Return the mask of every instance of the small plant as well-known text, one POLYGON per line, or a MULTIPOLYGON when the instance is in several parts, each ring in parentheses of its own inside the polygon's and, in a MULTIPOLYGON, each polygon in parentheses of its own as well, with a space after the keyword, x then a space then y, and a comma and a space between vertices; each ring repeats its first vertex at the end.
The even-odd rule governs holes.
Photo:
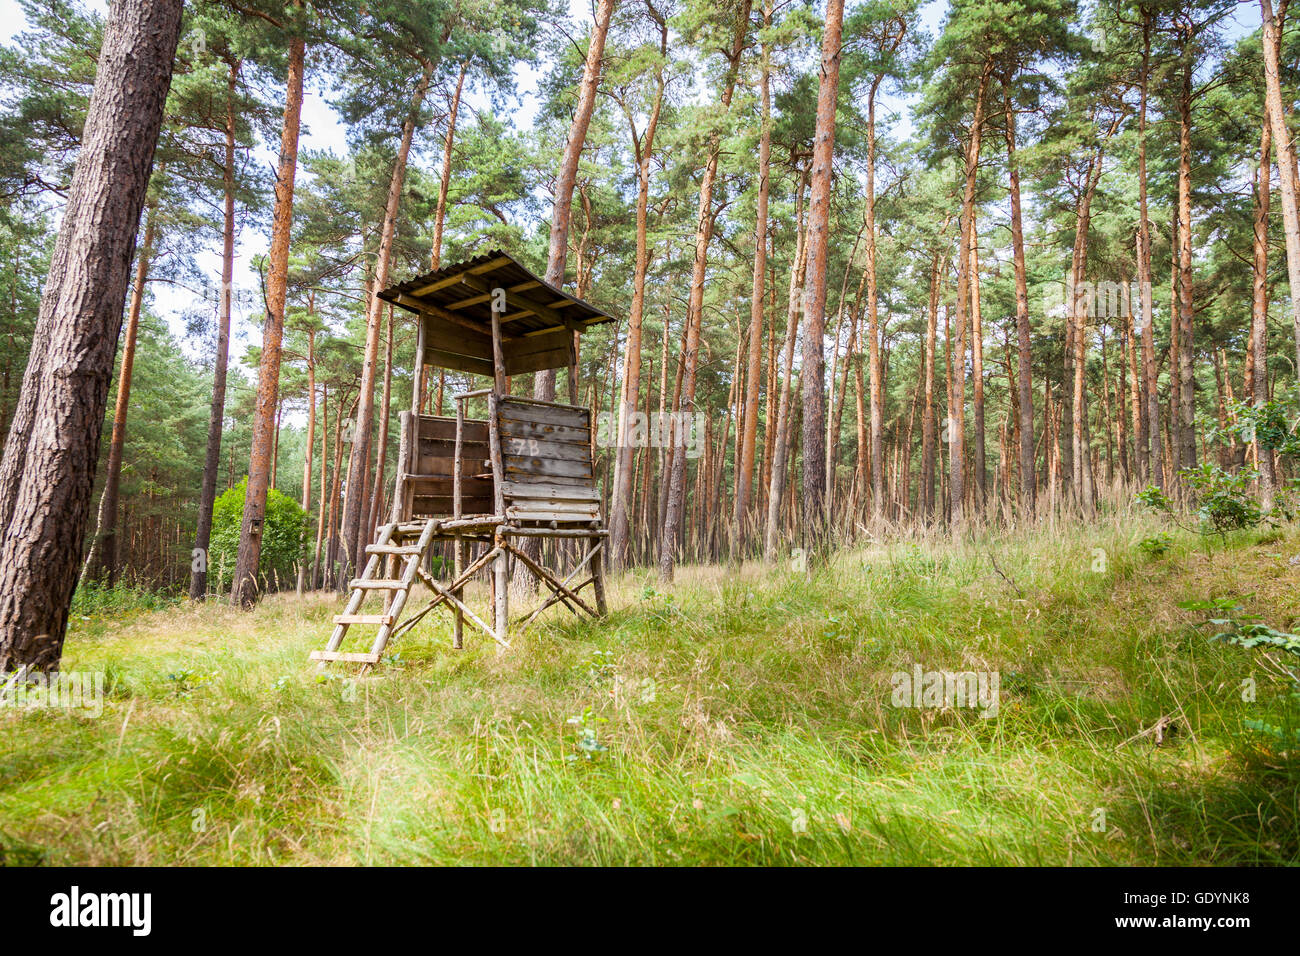
POLYGON ((1244 468, 1233 474, 1216 465, 1204 463, 1197 469, 1183 469, 1180 473, 1194 492, 1199 503, 1198 516, 1203 526, 1222 537, 1229 531, 1256 526, 1264 519, 1259 503, 1250 493, 1250 484, 1258 478, 1258 473, 1250 468, 1244 468))
POLYGON ((595 650, 589 658, 573 666, 573 670, 584 678, 589 685, 598 686, 610 680, 615 673, 617 666, 612 652, 595 650))
POLYGON ((608 748, 599 742, 596 728, 599 724, 608 723, 607 718, 596 716, 592 708, 587 705, 581 715, 568 718, 567 723, 578 727, 577 746, 580 753, 567 755, 566 760, 571 762, 583 758, 590 761, 598 754, 607 752, 608 748))
POLYGON ((1141 504, 1155 511, 1163 513, 1171 513, 1173 509, 1173 502, 1162 490, 1153 485, 1149 485, 1135 495, 1135 499, 1141 504))
POLYGON ((1155 535, 1144 538, 1137 544, 1137 549, 1151 558, 1160 557, 1168 553, 1173 548, 1173 537, 1167 532, 1161 532, 1155 535))
POLYGON ((218 672, 201 673, 191 668, 184 668, 167 674, 165 679, 172 685, 170 691, 173 696, 183 699, 191 699, 195 690, 200 686, 216 677, 218 672))
MULTIPOLYGON (((1199 611, 1208 616, 1198 626, 1212 626, 1217 630, 1208 640, 1239 646, 1248 649, 1260 648, 1280 650, 1300 658, 1300 635, 1279 631, 1264 623, 1258 615, 1247 614, 1236 598, 1227 597, 1207 600, 1180 602, 1178 606, 1186 610, 1199 611)), ((1284 672, 1300 685, 1300 677, 1283 667, 1284 672)))

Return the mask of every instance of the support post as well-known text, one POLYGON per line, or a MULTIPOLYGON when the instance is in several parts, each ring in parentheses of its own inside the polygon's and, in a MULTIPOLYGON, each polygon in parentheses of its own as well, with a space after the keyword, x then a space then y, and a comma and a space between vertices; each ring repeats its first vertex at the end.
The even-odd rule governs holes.
MULTIPOLYGON (((456 401, 456 417, 455 446, 453 470, 453 514, 456 519, 462 518, 462 481, 463 435, 465 415, 465 398, 457 396, 456 401)), ((458 604, 454 610, 453 649, 463 649, 463 640, 464 614, 458 604)), ((461 576, 464 560, 464 538, 458 534, 454 540, 454 575, 457 580, 461 576)), ((456 590, 455 595, 458 601, 463 601, 463 587, 456 590)))
POLYGON ((424 406, 425 378, 425 316, 419 315, 417 322, 417 335, 415 357, 415 369, 411 410, 416 415, 422 414, 424 406))
POLYGON ((602 617, 607 614, 603 548, 602 537, 594 536, 588 539, 589 546, 592 550, 591 564, 594 595, 598 615, 602 617))
MULTIPOLYGON (((503 523, 494 528, 494 544, 500 551, 494 566, 493 583, 493 624, 499 644, 507 642, 508 610, 508 555, 503 523)), ((500 432, 500 395, 494 391, 489 397, 489 446, 493 478, 494 514, 501 516, 500 521, 505 522, 504 491, 503 487, 504 471, 500 432)), ((494 305, 493 314, 494 348, 499 356, 499 317, 494 305)), ((503 364, 497 364, 498 377, 503 376, 503 364)))

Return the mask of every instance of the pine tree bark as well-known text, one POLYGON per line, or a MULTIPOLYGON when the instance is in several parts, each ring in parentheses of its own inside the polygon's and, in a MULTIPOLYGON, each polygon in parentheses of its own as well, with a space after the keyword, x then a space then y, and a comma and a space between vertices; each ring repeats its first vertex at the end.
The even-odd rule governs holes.
POLYGON ((803 466, 801 472, 804 513, 801 525, 810 549, 820 549, 827 531, 826 503, 828 494, 825 460, 825 312, 831 188, 844 4, 843 0, 828 0, 825 21, 810 186, 806 271, 804 285, 804 334, 801 373, 803 466))
POLYGON ((290 38, 285 105, 280 152, 277 167, 271 241, 266 282, 266 307, 247 489, 243 512, 239 546, 231 593, 231 605, 247 609, 255 603, 258 592, 258 573, 276 427, 283 328, 287 293, 287 279, 303 90, 305 42, 300 34, 290 38))
POLYGON ((116 0, 108 14, 82 141, 44 291, 23 388, 0 466, 0 674, 26 668, 47 672, 57 670, 82 553, 102 426, 138 228, 170 84, 183 7, 181 0, 116 0))
MULTIPOLYGON (((694 411, 696 377, 703 310, 703 301, 709 246, 717 213, 713 205, 713 193, 720 157, 720 134, 716 132, 710 138, 709 155, 701 179, 691 283, 687 309, 681 398, 674 411, 694 411)), ((660 581, 672 581, 676 558, 676 543, 685 514, 686 484, 686 459, 683 429, 674 427, 674 451, 668 487, 668 497, 659 562, 660 581)), ((719 106, 724 113, 729 111, 737 81, 740 61, 749 27, 750 0, 742 0, 738 14, 719 106)))
POLYGON ((225 150, 223 170, 223 244, 216 352, 214 359, 214 375, 203 472, 200 491, 194 549, 197 553, 191 563, 190 599, 200 602, 206 598, 207 572, 213 508, 215 502, 224 414, 232 306, 235 235, 235 93, 242 62, 237 60, 231 63, 228 71, 225 131, 225 150))
MULTIPOLYGON (((1245 384, 1245 398, 1257 407, 1268 402, 1267 350, 1268 288, 1268 225, 1271 197, 1271 126, 1267 114, 1261 129, 1260 156, 1256 174, 1255 203, 1253 222, 1253 290, 1250 338, 1250 355, 1245 384)), ((1255 444, 1258 462, 1260 502, 1264 510, 1271 510, 1274 503, 1276 480, 1274 475, 1272 450, 1255 444)))
MULTIPOLYGON (((640 389, 642 337, 649 255, 647 237, 650 175, 654 143, 665 90, 662 60, 656 71, 656 90, 653 105, 644 133, 638 138, 634 119, 629 112, 628 119, 637 164, 638 186, 636 213, 636 257, 633 280, 633 295, 629 316, 628 335, 625 347, 623 380, 618 413, 618 439, 610 514, 610 563, 613 571, 625 567, 629 559, 630 515, 632 505, 634 448, 628 439, 629 423, 636 411, 640 389)), ((666 59, 668 38, 667 20, 660 19, 660 56, 666 59)))
POLYGON ((1141 314, 1140 331, 1143 372, 1143 396, 1145 427, 1144 456, 1147 468, 1143 476, 1161 490, 1165 488, 1160 423, 1158 389, 1158 371, 1155 356, 1153 320, 1154 311, 1146 149, 1147 107, 1149 91, 1152 14, 1144 7, 1142 26, 1143 47, 1140 86, 1138 149, 1139 218, 1137 262, 1141 314))
POLYGON ((1180 469, 1196 468, 1195 391, 1193 360, 1193 328, 1194 314, 1191 218, 1191 143, 1192 67, 1190 58, 1184 64, 1178 101, 1179 131, 1178 181, 1178 214, 1179 224, 1178 247, 1179 291, 1177 318, 1179 325, 1179 345, 1177 354, 1178 410, 1180 425, 1178 440, 1177 457, 1180 469))
POLYGON ((1287 4, 1286 0, 1280 3, 1275 18, 1271 0, 1260 0, 1263 23, 1263 43, 1266 89, 1266 106, 1277 157, 1280 193, 1282 202, 1286 253, 1297 367, 1300 367, 1300 207, 1297 195, 1300 191, 1300 174, 1297 170, 1295 148, 1287 125, 1280 84, 1280 43, 1287 4))
POLYGON ((122 346, 122 353, 108 457, 95 534, 82 574, 82 583, 92 578, 113 586, 117 580, 121 564, 119 552, 119 490, 140 315, 155 243, 158 200, 156 196, 146 204, 144 236, 137 256, 135 280, 132 288, 122 346))
POLYGON ((804 171, 800 174, 796 195, 795 225, 797 230, 795 257, 790 276, 786 330, 782 357, 780 393, 778 402, 771 459, 770 480, 764 548, 765 560, 770 563, 775 561, 781 532, 781 518, 787 480, 786 465, 789 455, 793 357, 797 336, 807 254, 806 231, 803 226, 803 211, 804 195, 808 173, 804 171))
MULTIPOLYGON (((556 182, 545 281, 556 288, 563 288, 567 257, 568 239, 572 218, 572 200, 576 185, 579 162, 594 109, 602 70, 605 43, 616 0, 599 0, 585 62, 578 100, 556 182)), ((554 368, 536 372, 532 397, 546 401, 554 401, 556 376, 554 368)), ((537 554, 538 539, 528 538, 524 550, 537 554)), ((519 574, 515 579, 531 581, 531 575, 519 574)))
POLYGON ((964 523, 965 483, 964 407, 965 401, 965 357, 971 286, 970 253, 974 231, 975 197, 988 82, 991 72, 991 65, 986 65, 978 80, 969 138, 964 157, 964 185, 959 246, 953 361, 955 372, 952 381, 948 414, 949 446, 949 498, 950 522, 956 529, 964 523))
POLYGON ((391 265, 393 241, 411 144, 432 74, 432 61, 424 63, 424 70, 417 85, 403 129, 390 178, 366 321, 367 331, 354 436, 349 460, 343 521, 345 550, 339 581, 364 564, 364 551, 369 535, 364 533, 368 516, 366 504, 375 415, 375 386, 384 302, 377 295, 387 286, 391 265))
POLYGON ((1017 425, 1019 472, 1018 500, 1022 517, 1032 521, 1036 515, 1036 474, 1034 466, 1034 427, 1032 377, 1032 356, 1027 275, 1021 205, 1019 162, 1016 153, 1016 114, 1004 87, 1005 128, 1016 310, 1017 358, 1018 365, 1015 386, 1017 397, 1017 425))
POLYGON ((453 148, 463 88, 470 61, 468 57, 461 64, 453 95, 451 99, 444 142, 439 190, 434 223, 434 235, 431 256, 431 270, 437 271, 440 266, 443 236, 453 155, 453 148))
MULTIPOLYGON (((742 421, 737 490, 733 515, 732 556, 734 561, 745 549, 750 525, 751 499, 756 455, 762 361, 762 330, 765 310, 764 287, 767 264, 771 139, 770 51, 767 42, 762 42, 760 56, 760 89, 761 119, 758 172, 759 178, 755 226, 755 257, 752 282, 747 377, 742 421)), ((763 5, 763 29, 771 28, 773 10, 771 0, 763 5)))

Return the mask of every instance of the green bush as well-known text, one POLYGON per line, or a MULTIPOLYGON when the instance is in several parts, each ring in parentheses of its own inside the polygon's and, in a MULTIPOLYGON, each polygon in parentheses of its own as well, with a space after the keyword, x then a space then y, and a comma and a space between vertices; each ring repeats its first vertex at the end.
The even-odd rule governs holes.
POLYGON ((1197 469, 1183 469, 1180 473, 1195 493, 1198 504, 1198 515, 1203 527, 1222 536, 1232 530, 1257 526, 1264 518, 1258 501, 1250 494, 1250 483, 1259 477, 1253 469, 1245 468, 1235 473, 1229 472, 1215 465, 1204 463, 1197 469))
MULTIPOLYGON (((289 586, 296 580, 297 566, 303 554, 302 544, 307 524, 307 514, 298 503, 275 489, 268 491, 258 575, 261 589, 276 590, 289 586)), ((236 563, 247 483, 246 477, 240 483, 224 492, 215 500, 209 552, 209 575, 221 590, 229 589, 236 563)))

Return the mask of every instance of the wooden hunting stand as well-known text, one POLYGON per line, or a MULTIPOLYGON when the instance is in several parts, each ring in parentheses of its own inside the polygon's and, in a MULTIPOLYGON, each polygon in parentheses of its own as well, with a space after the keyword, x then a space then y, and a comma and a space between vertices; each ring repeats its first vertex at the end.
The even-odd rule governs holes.
POLYGON ((554 603, 597 617, 605 613, 603 550, 606 536, 594 475, 591 409, 576 405, 576 337, 588 327, 612 320, 608 315, 544 282, 507 254, 497 251, 386 288, 378 296, 419 316, 412 410, 402 413, 398 465, 390 521, 379 529, 360 577, 350 582, 350 597, 325 649, 311 653, 312 660, 377 664, 387 644, 442 604, 454 617, 453 647, 462 647, 464 620, 468 620, 502 646, 509 646, 508 581, 512 562, 520 563, 553 593, 521 621, 524 628, 554 603), (420 414, 425 365, 489 376, 492 387, 454 395, 455 417, 420 414), (510 396, 506 376, 568 366, 571 404, 510 396), (571 539, 578 545, 577 561, 565 577, 519 545, 526 538, 571 539), (463 602, 465 583, 489 571, 492 613, 490 625, 463 602), (443 584, 425 567, 434 542, 454 542, 454 569, 450 583, 443 584), (340 650, 351 625, 379 626, 367 651, 340 650), (427 606, 403 620, 402 615, 417 577, 434 593, 427 606), (367 595, 378 590, 386 596, 383 614, 359 613, 367 595), (466 417, 472 399, 487 399, 487 420, 466 417), (594 610, 578 593, 589 584, 593 587, 594 610), (469 561, 467 548, 479 544, 482 552, 469 561), (585 568, 588 579, 572 584, 585 568))

